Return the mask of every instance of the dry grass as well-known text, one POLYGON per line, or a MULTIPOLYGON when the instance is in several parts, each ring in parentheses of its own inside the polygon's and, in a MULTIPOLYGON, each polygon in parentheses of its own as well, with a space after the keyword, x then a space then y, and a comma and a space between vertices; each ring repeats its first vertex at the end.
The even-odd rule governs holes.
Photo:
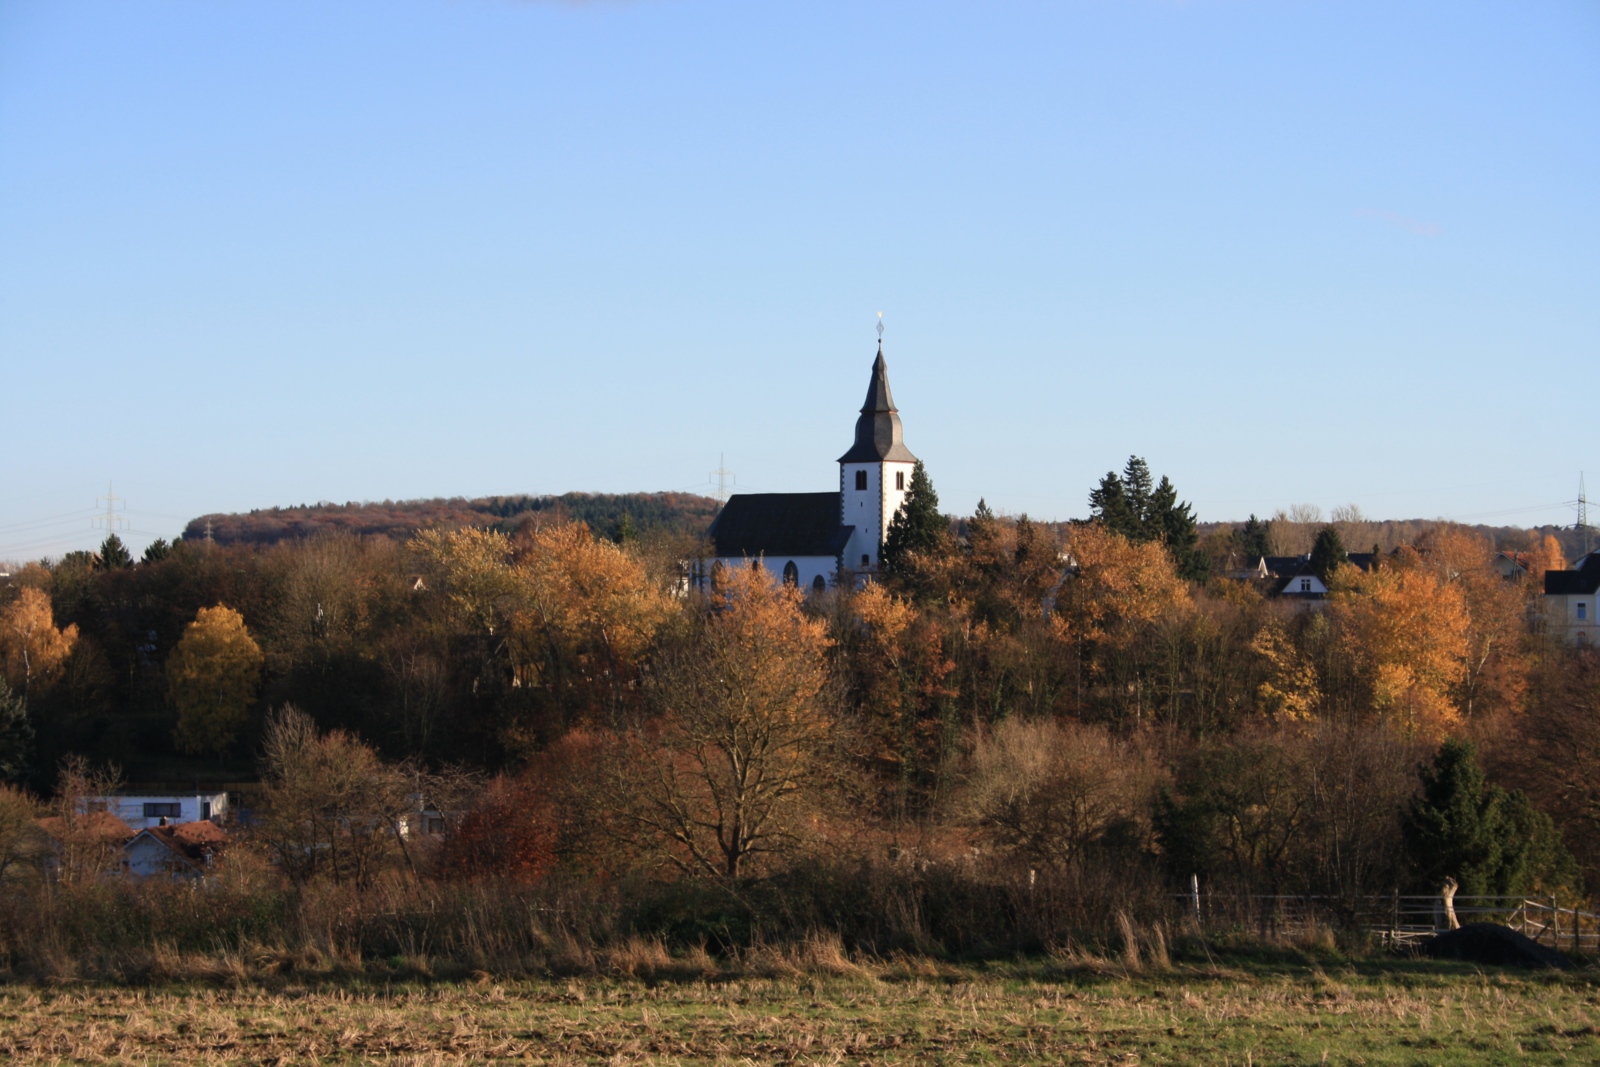
POLYGON ((605 962, 615 975, 675 976, 669 981, 595 977, 498 984, 487 974, 463 983, 276 989, 183 986, 170 989, 0 987, 0 1058, 10 1063, 303 1064, 382 1060, 408 1064, 511 1062, 544 1064, 933 1063, 1365 1064, 1592 1063, 1600 1059, 1600 989, 1588 973, 1563 976, 1493 974, 1433 963, 1388 963, 1327 973, 1311 964, 1291 967, 1175 968, 1133 977, 1106 977, 1094 966, 1045 963, 967 970, 921 960, 861 962, 824 939, 786 951, 756 950, 735 978, 708 957, 673 955, 645 940, 612 951, 605 962))

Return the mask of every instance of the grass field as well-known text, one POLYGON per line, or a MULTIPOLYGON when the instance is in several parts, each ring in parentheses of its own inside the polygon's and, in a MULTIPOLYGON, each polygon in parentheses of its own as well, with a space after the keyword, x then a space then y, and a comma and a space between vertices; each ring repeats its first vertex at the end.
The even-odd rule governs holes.
POLYGON ((1511 972, 1429 962, 1322 963, 1303 961, 1177 966, 1159 973, 1119 975, 1109 966, 1025 963, 959 968, 927 963, 864 966, 850 974, 670 979, 594 978, 529 982, 356 982, 272 988, 195 985, 144 988, 0 986, 0 1059, 7 1063, 266 1064, 366 1062, 449 1064, 499 1061, 547 1064, 984 1064, 1041 1063, 1276 1065, 1290 1064, 1445 1065, 1600 1062, 1600 976, 1589 970, 1558 975, 1511 972))

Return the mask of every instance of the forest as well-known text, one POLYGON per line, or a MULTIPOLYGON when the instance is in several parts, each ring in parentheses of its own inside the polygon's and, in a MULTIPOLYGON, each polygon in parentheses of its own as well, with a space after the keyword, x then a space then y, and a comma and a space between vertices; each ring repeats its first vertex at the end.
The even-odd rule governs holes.
POLYGON ((17 886, 0 905, 0 952, 13 970, 125 972, 160 943, 317 945, 358 958, 427 950, 475 966, 535 968, 636 935, 703 952, 826 935, 871 951, 969 955, 1039 951, 1175 922, 1191 885, 1240 902, 1286 894, 1323 898, 1334 926, 1372 895, 1433 891, 1449 876, 1469 895, 1539 894, 1575 906, 1600 882, 1600 659, 1564 646, 1543 624, 1540 574, 1568 565, 1557 536, 1418 523, 1409 540, 1385 548, 1359 516, 1284 515, 1204 532, 1170 483, 1135 458, 1092 490, 1090 520, 1056 525, 991 512, 946 516, 920 463, 875 581, 814 592, 783 587, 760 569, 717 569, 706 591, 685 585, 686 563, 705 552, 693 527, 620 523, 602 530, 554 509, 513 509, 502 523, 446 521, 398 536, 331 531, 275 540, 187 538, 134 559, 113 535, 100 551, 22 567, 0 593, 0 879, 17 886), (107 859, 91 850, 42 864, 32 821, 118 782, 247 783, 249 813, 205 887, 136 886, 103 877, 107 859), (1272 596, 1269 583, 1228 576, 1230 559, 1307 551, 1332 592, 1312 605, 1272 596), (1517 552, 1531 577, 1507 580, 1493 564, 1497 551, 1517 552), (407 817, 437 811, 437 833, 406 834, 407 817), (1345 548, 1380 547, 1370 569, 1350 565, 1345 548))

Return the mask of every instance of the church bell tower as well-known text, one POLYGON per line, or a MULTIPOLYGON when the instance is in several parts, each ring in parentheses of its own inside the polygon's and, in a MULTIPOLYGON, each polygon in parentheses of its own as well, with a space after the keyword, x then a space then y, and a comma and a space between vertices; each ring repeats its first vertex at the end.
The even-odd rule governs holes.
POLYGON ((841 525, 854 528, 842 553, 842 566, 849 571, 871 574, 877 571, 889 525, 904 501, 916 460, 903 442, 903 427, 891 395, 881 336, 866 398, 857 421, 853 446, 840 458, 841 525))

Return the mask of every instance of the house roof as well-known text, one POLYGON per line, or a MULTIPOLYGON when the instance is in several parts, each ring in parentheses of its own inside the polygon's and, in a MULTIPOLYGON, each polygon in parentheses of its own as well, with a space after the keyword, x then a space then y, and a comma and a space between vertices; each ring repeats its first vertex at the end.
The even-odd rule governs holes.
MULTIPOLYGON (((1285 593, 1295 578, 1313 575, 1310 555, 1291 557, 1262 557, 1270 577, 1276 579, 1271 591, 1275 595, 1285 593)), ((1347 553, 1347 562, 1363 571, 1371 571, 1376 563, 1377 555, 1373 553, 1347 553)), ((1304 596, 1305 594, 1291 593, 1291 595, 1304 596)))
POLYGON ((1600 588, 1600 550, 1589 554, 1578 561, 1571 570, 1547 570, 1544 576, 1546 595, 1580 595, 1596 593, 1600 588))
POLYGON ((877 356, 874 362, 867 395, 856 425, 855 440, 850 449, 838 460, 842 463, 877 462, 882 461, 915 462, 916 458, 903 443, 903 428, 890 391, 886 365, 880 340, 877 356))
POLYGON ((228 841, 228 833, 207 819, 182 824, 147 828, 139 832, 127 845, 132 845, 140 839, 147 837, 165 846, 188 862, 198 865, 203 862, 206 855, 220 850, 228 841))
POLYGON ((794 556, 838 557, 855 528, 840 525, 841 501, 839 492, 810 493, 738 494, 730 497, 712 525, 709 534, 718 557, 794 556))

